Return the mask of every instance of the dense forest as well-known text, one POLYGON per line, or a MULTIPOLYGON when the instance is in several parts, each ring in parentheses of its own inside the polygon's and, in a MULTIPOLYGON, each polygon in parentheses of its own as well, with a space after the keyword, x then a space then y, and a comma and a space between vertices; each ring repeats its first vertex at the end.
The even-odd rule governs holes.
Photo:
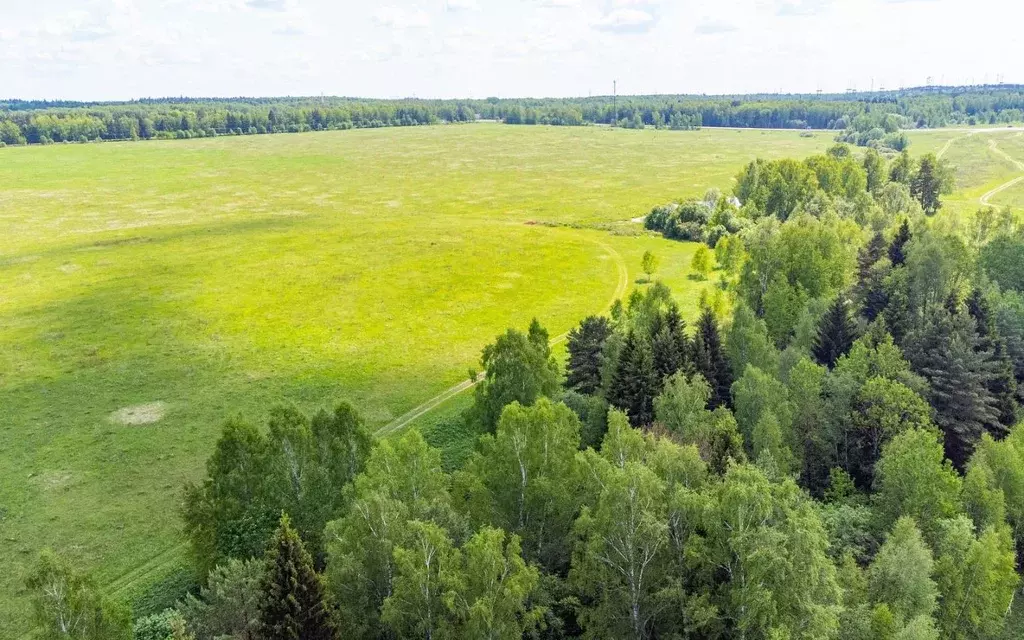
MULTIPOLYGON (((1024 121, 1024 85, 969 87, 931 87, 882 92, 819 95, 637 96, 548 99, 427 100, 369 100, 338 97, 202 99, 179 98, 151 99, 120 103, 93 102, 0 100, 0 145, 203 137, 469 122, 478 119, 500 120, 510 124, 584 125, 601 124, 635 128, 695 129, 702 126, 848 130, 853 136, 847 141, 863 145, 902 129, 968 124, 1000 124, 1024 121)), ((888 146, 901 150, 899 143, 890 139, 888 146)))
MULTIPOLYGON (((707 278, 713 261, 719 281, 692 327, 684 321, 669 289, 653 277, 605 315, 585 318, 569 335, 566 363, 555 360, 547 332, 536 319, 527 330, 510 329, 482 351, 483 376, 461 424, 476 440, 465 459, 447 458, 418 431, 376 442, 355 408, 346 404, 310 417, 290 407, 274 408, 265 427, 233 419, 224 425, 202 482, 184 487, 182 515, 199 583, 172 606, 137 619, 66 560, 45 552, 28 581, 40 637, 139 640, 333 638, 694 638, 892 640, 1021 638, 1024 614, 1018 593, 1024 552, 1024 230, 1014 212, 984 208, 963 225, 930 216, 941 206, 945 169, 932 157, 857 155, 839 144, 826 154, 801 161, 754 161, 740 173, 732 196, 717 193, 657 210, 655 228, 705 242, 696 275, 707 278)), ((657 275, 653 256, 644 269, 657 275)))

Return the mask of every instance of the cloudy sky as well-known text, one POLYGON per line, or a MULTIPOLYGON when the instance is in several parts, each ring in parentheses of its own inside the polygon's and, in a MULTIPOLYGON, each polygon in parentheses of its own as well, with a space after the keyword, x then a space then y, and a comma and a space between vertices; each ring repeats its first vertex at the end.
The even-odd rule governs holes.
POLYGON ((316 95, 403 97, 569 96, 610 93, 613 78, 618 80, 620 93, 735 93, 765 91, 837 91, 924 84, 929 77, 936 83, 1024 82, 1022 25, 1024 2, 1007 0, 381 0, 0 0, 0 97, 86 99, 122 99, 163 96, 316 95))

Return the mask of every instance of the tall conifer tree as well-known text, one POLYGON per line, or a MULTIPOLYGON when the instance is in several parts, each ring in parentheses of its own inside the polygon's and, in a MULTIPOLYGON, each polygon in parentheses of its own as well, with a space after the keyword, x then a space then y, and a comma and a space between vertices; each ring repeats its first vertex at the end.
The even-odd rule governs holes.
POLYGON ((568 336, 567 347, 569 354, 565 387, 584 394, 595 394, 601 386, 601 371, 604 361, 603 352, 606 341, 613 332, 608 319, 602 316, 590 316, 583 320, 580 325, 572 330, 568 336))
POLYGON ((1009 355, 1005 341, 1000 335, 989 303, 981 289, 976 287, 967 299, 967 311, 976 322, 976 330, 979 340, 976 350, 991 355, 991 375, 987 387, 995 399, 1000 425, 990 425, 989 430, 999 435, 1016 424, 1019 406, 1016 400, 1017 384, 1012 360, 1009 355))
POLYGON ((975 332, 975 322, 967 313, 961 313, 951 317, 944 309, 936 309, 928 317, 922 327, 909 334, 905 340, 907 357, 915 372, 925 377, 930 385, 928 400, 936 412, 935 421, 944 430, 946 455, 958 468, 963 469, 975 445, 985 431, 1000 425, 993 435, 1003 435, 995 400, 988 388, 992 375, 991 354, 977 349, 979 339, 975 332))
POLYGON ((652 340, 653 361, 654 367, 660 380, 666 378, 682 369, 684 365, 684 354, 679 347, 679 342, 668 327, 664 326, 652 340))
POLYGON ((892 242, 889 247, 888 255, 891 262, 894 267, 901 266, 905 263, 905 245, 912 238, 908 219, 904 220, 892 242))
POLYGON ((634 332, 630 332, 625 341, 614 376, 608 399, 610 403, 627 412, 633 426, 642 426, 650 424, 653 419, 653 400, 660 392, 661 385, 655 370, 651 348, 643 338, 634 332))
POLYGON ((819 323, 818 331, 812 351, 815 358, 819 364, 833 368, 840 357, 848 353, 856 338, 856 327, 848 311, 845 296, 840 294, 832 303, 819 323))
POLYGON ((882 232, 876 232, 870 241, 858 252, 858 277, 861 287, 869 279, 871 268, 886 254, 887 246, 882 232))
POLYGON ((264 600, 260 608, 260 620, 265 640, 332 640, 337 637, 325 601, 324 587, 320 576, 315 572, 311 558, 298 535, 291 525, 287 515, 282 515, 279 526, 271 542, 266 559, 266 573, 262 586, 264 600))
POLYGON ((730 403, 730 391, 733 381, 732 371, 723 346, 717 322, 710 308, 705 308, 698 321, 697 330, 692 343, 692 362, 694 371, 702 375, 710 385, 712 392, 709 401, 709 410, 730 403))

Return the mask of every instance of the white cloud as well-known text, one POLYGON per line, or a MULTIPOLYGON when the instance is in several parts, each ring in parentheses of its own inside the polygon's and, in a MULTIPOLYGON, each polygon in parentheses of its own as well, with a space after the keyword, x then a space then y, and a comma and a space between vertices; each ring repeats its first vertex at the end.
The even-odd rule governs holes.
POLYGON ((656 22, 654 16, 645 10, 625 8, 618 8, 607 13, 593 24, 595 29, 619 33, 642 33, 651 29, 656 22))
POLYGON ((737 27, 733 24, 729 22, 717 20, 706 20, 699 23, 695 28, 695 33, 702 35, 715 35, 729 32, 736 31, 737 27))
POLYGON ((841 91, 850 86, 869 87, 872 78, 889 86, 923 84, 927 75, 950 82, 966 82, 981 69, 1019 83, 1019 26, 1024 20, 1024 4, 997 0, 976 0, 970 13, 951 0, 719 0, 714 3, 689 0, 529 0, 513 3, 490 0, 379 0, 384 4, 331 0, 50 0, 31 2, 0 0, 0 74, 5 94, 29 98, 112 99, 167 95, 331 95, 455 97, 610 94, 610 78, 619 78, 619 93, 682 92, 730 93, 760 91, 841 91), (892 57, 890 44, 898 41, 904 55, 892 57), (963 46, 944 46, 953 38, 963 46))
POLYGON ((786 0, 779 3, 776 12, 778 16, 810 16, 819 14, 828 10, 832 4, 834 0, 786 0))
POLYGON ((250 8, 254 9, 281 12, 286 11, 290 6, 289 0, 245 0, 245 5, 250 8))
POLYGON ((166 7, 175 11, 181 11, 190 14, 214 14, 241 10, 247 8, 247 0, 166 0, 166 7))
POLYGON ((405 29, 426 27, 430 25, 430 18, 424 11, 419 9, 409 10, 393 6, 386 6, 378 9, 373 13, 373 18, 379 25, 395 29, 405 29))
POLYGON ((479 5, 476 0, 446 0, 445 7, 448 12, 470 11, 479 11, 480 9, 479 5))
POLYGON ((307 35, 308 32, 306 26, 296 23, 288 23, 273 30, 273 34, 275 35, 291 37, 295 37, 307 35))

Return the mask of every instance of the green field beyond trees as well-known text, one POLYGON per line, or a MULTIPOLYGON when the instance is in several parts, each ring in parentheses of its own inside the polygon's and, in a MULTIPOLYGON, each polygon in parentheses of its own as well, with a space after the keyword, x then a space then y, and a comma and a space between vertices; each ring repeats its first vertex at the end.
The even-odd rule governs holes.
MULTIPOLYGON (((701 196, 711 186, 730 193, 735 175, 752 159, 806 158, 833 145, 832 134, 728 129, 685 131, 479 125, 370 129, 287 135, 5 148, 0 153, 0 637, 18 637, 28 617, 24 575, 43 547, 52 547, 94 574, 107 593, 137 605, 160 601, 160 589, 190 571, 180 512, 183 484, 200 479, 225 420, 237 414, 261 425, 274 404, 293 403, 306 412, 347 399, 376 430, 390 430, 402 415, 461 381, 479 364, 480 350, 508 327, 525 328, 535 316, 557 337, 648 280, 640 265, 647 251, 658 257, 655 278, 670 286, 688 323, 696 320, 701 294, 714 288, 713 281, 689 277, 697 244, 666 240, 631 220, 674 198, 701 196)), ((956 226, 983 203, 1020 205, 1024 198, 1024 139, 1017 131, 942 130, 909 133, 914 156, 932 151, 959 168, 955 189, 937 220, 956 226)), ((436 425, 436 414, 426 414, 411 426, 436 425)))

